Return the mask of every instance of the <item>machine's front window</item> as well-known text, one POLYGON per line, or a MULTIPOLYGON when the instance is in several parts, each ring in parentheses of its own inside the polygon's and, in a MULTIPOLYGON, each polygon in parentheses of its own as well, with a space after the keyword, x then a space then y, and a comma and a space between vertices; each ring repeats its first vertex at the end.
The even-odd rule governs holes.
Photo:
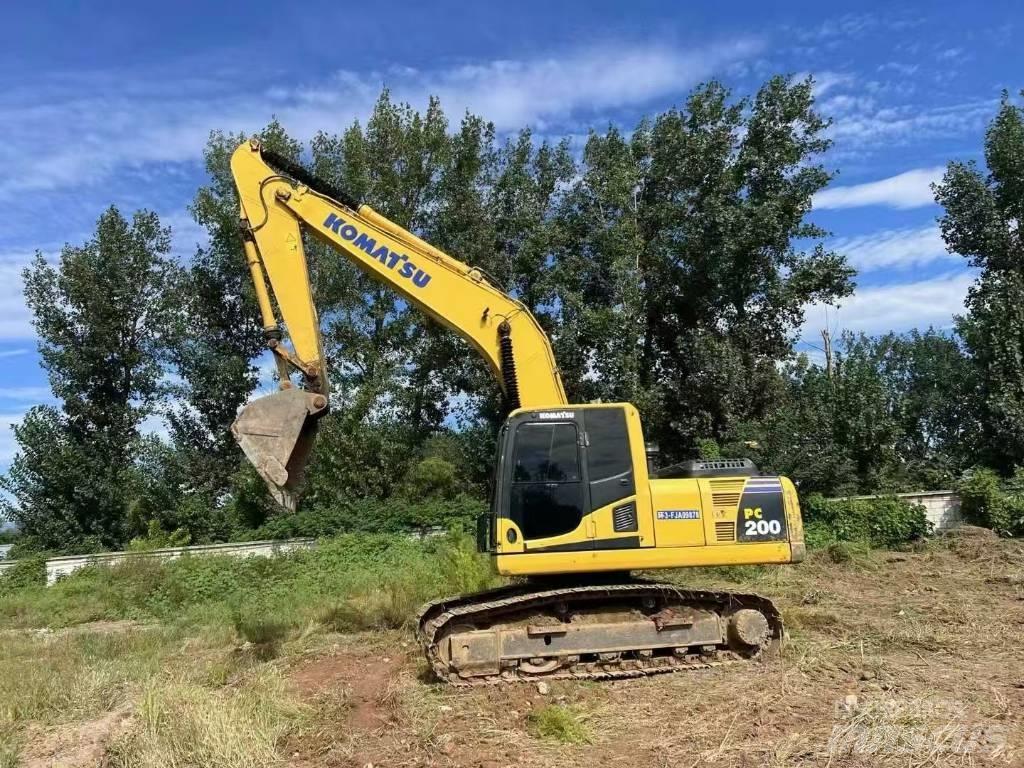
POLYGON ((580 476, 578 434, 576 426, 571 423, 523 423, 516 431, 514 448, 510 513, 511 517, 519 526, 527 540, 555 536, 570 532, 578 527, 583 515, 583 487, 580 476))

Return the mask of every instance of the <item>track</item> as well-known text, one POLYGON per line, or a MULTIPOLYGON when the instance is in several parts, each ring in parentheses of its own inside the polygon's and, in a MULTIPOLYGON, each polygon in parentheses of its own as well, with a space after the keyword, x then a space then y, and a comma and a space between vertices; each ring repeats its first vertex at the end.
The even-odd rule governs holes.
POLYGON ((619 583, 572 585, 519 584, 429 603, 418 614, 417 636, 436 677, 456 686, 548 679, 604 679, 642 676, 743 662, 776 651, 784 636, 781 617, 771 601, 756 595, 723 592, 683 590, 671 584, 628 579, 619 583))

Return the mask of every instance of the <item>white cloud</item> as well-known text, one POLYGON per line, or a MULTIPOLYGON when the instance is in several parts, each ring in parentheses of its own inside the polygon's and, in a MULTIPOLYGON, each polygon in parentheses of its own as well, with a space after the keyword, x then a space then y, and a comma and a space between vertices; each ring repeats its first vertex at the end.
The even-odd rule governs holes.
POLYGON ((888 267, 903 268, 915 267, 941 260, 960 260, 961 257, 948 252, 939 230, 934 224, 924 227, 878 231, 865 235, 833 239, 828 244, 830 248, 847 256, 849 262, 861 272, 868 272, 888 267))
POLYGON ((469 109, 484 115, 500 128, 512 128, 565 117, 579 111, 607 110, 644 103, 661 96, 679 93, 724 65, 754 53, 760 47, 752 41, 737 41, 713 47, 687 50, 664 47, 625 47, 616 56, 609 56, 607 49, 579 50, 566 56, 524 61, 498 61, 479 66, 467 66, 418 79, 410 88, 397 89, 397 93, 407 93, 410 100, 420 102, 427 93, 437 94, 448 109, 469 109))
POLYGON ((14 435, 13 426, 20 423, 24 417, 25 413, 4 413, 0 415, 0 469, 6 470, 7 466, 14 457, 18 450, 18 445, 14 435))
POLYGON ((0 386, 0 400, 27 401, 40 403, 54 400, 54 397, 49 387, 45 386, 0 386))
POLYGON ((942 166, 910 170, 894 176, 876 181, 854 185, 830 187, 814 196, 813 203, 815 208, 828 209, 838 209, 877 205, 882 205, 900 209, 906 209, 930 205, 934 204, 934 197, 929 185, 940 180, 944 171, 942 166))
POLYGON ((204 247, 209 244, 209 234, 205 228, 196 223, 191 214, 186 210, 160 215, 160 221, 162 225, 171 228, 172 241, 171 254, 176 257, 183 260, 193 256, 198 245, 204 247))
POLYGON ((879 72, 891 71, 903 77, 909 77, 915 74, 919 69, 919 64, 908 64, 895 61, 891 61, 883 64, 877 68, 879 72))
MULTIPOLYGON (((29 339, 35 336, 31 323, 31 315, 25 305, 22 290, 22 271, 32 257, 28 254, 11 254, 6 256, 0 256, 0 339, 29 339)), ((19 352, 9 352, 8 356, 19 352)))
POLYGON ((900 146, 912 143, 919 144, 927 140, 957 136, 982 130, 992 116, 997 105, 997 100, 987 99, 964 103, 925 108, 919 105, 905 104, 895 106, 885 105, 848 113, 831 125, 830 134, 837 150, 844 151, 900 146))
POLYGON ((109 73, 88 73, 0 94, 0 123, 10 128, 0 149, 0 162, 7 172, 0 184, 0 198, 35 190, 48 190, 99 184, 120 169, 163 163, 199 162, 210 130, 253 131, 276 115, 295 136, 308 139, 316 130, 340 130, 370 110, 382 84, 386 83, 396 98, 423 107, 429 95, 439 95, 446 110, 456 121, 467 108, 481 113, 503 130, 528 125, 539 127, 585 113, 591 116, 624 107, 643 105, 656 98, 681 96, 687 88, 724 67, 756 52, 761 47, 755 40, 741 39, 688 49, 647 44, 620 46, 612 56, 606 47, 578 48, 550 56, 518 60, 494 60, 435 70, 400 68, 368 73, 339 72, 327 80, 301 86, 276 82, 254 92, 239 91, 234 76, 206 80, 185 89, 178 80, 154 77, 129 81, 119 72, 116 89, 109 73))
POLYGON ((872 335, 893 331, 901 332, 916 328, 923 329, 928 327, 949 328, 953 322, 953 316, 962 312, 967 291, 974 279, 970 272, 953 272, 917 282, 884 285, 858 289, 854 295, 844 300, 840 307, 810 306, 806 310, 802 336, 811 343, 818 343, 821 329, 827 328, 834 334, 845 329, 872 335))

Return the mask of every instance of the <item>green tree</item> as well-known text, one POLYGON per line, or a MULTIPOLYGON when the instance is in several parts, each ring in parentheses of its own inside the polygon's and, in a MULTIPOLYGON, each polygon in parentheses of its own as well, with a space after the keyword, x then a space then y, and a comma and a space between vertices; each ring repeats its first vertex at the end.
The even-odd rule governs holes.
POLYGON ((903 336, 889 336, 891 344, 882 368, 885 385, 894 401, 893 415, 898 424, 896 448, 908 490, 951 488, 962 471, 976 462, 978 446, 977 403, 973 365, 959 338, 930 329, 924 332, 914 330, 903 336))
POLYGON ((1014 465, 1024 463, 1024 244, 1020 222, 1024 221, 1024 109, 1011 103, 1006 93, 999 110, 987 130, 984 145, 986 174, 972 162, 950 162, 942 182, 935 187, 936 198, 945 211, 939 222, 947 248, 966 257, 971 265, 981 273, 967 294, 965 315, 958 320, 958 330, 971 357, 977 377, 982 459, 1007 474, 1014 465))
POLYGON ((581 179, 569 195, 563 215, 565 239, 557 258, 561 320, 555 345, 574 399, 632 400, 642 407, 649 436, 660 441, 667 459, 695 453, 699 438, 720 438, 736 425, 765 414, 779 394, 778 362, 788 357, 807 302, 830 302, 851 292, 851 272, 843 258, 814 243, 826 233, 806 220, 812 196, 831 179, 818 160, 829 144, 823 133, 828 123, 813 110, 812 81, 793 82, 780 76, 767 82, 752 100, 733 100, 728 90, 715 82, 696 88, 683 107, 643 121, 628 140, 615 129, 590 136, 584 151, 581 179), (807 250, 795 246, 798 240, 812 243, 807 250))
POLYGON ((727 451, 730 455, 750 453, 745 441, 755 441, 757 457, 764 467, 783 472, 798 482, 801 491, 840 495, 951 487, 961 471, 973 462, 968 436, 973 432, 973 412, 970 406, 970 363, 957 340, 932 330, 904 335, 888 334, 875 338, 844 333, 837 345, 832 368, 811 364, 804 356, 785 368, 786 387, 777 404, 762 421, 742 425, 729 436, 727 451))
POLYGON ((35 406, 14 431, 20 450, 1 486, 14 498, 2 500, 3 514, 45 548, 66 549, 88 544, 109 547, 121 545, 131 534, 127 512, 137 480, 135 458, 141 421, 153 414, 162 395, 167 346, 177 328, 177 304, 174 293, 179 270, 169 257, 170 235, 152 212, 138 211, 129 223, 114 206, 100 216, 94 237, 82 246, 64 246, 57 266, 49 264, 40 253, 24 272, 25 296, 39 340, 39 351, 54 395, 63 403, 60 407, 35 406))

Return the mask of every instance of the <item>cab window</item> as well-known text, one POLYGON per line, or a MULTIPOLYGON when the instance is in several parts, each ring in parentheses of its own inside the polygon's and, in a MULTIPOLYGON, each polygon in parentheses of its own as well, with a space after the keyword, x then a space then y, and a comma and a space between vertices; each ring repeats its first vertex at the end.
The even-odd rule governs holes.
POLYGON ((519 526, 527 540, 555 536, 570 532, 578 527, 584 514, 583 501, 584 490, 580 474, 578 432, 574 423, 521 423, 516 431, 513 458, 510 516, 519 526))

